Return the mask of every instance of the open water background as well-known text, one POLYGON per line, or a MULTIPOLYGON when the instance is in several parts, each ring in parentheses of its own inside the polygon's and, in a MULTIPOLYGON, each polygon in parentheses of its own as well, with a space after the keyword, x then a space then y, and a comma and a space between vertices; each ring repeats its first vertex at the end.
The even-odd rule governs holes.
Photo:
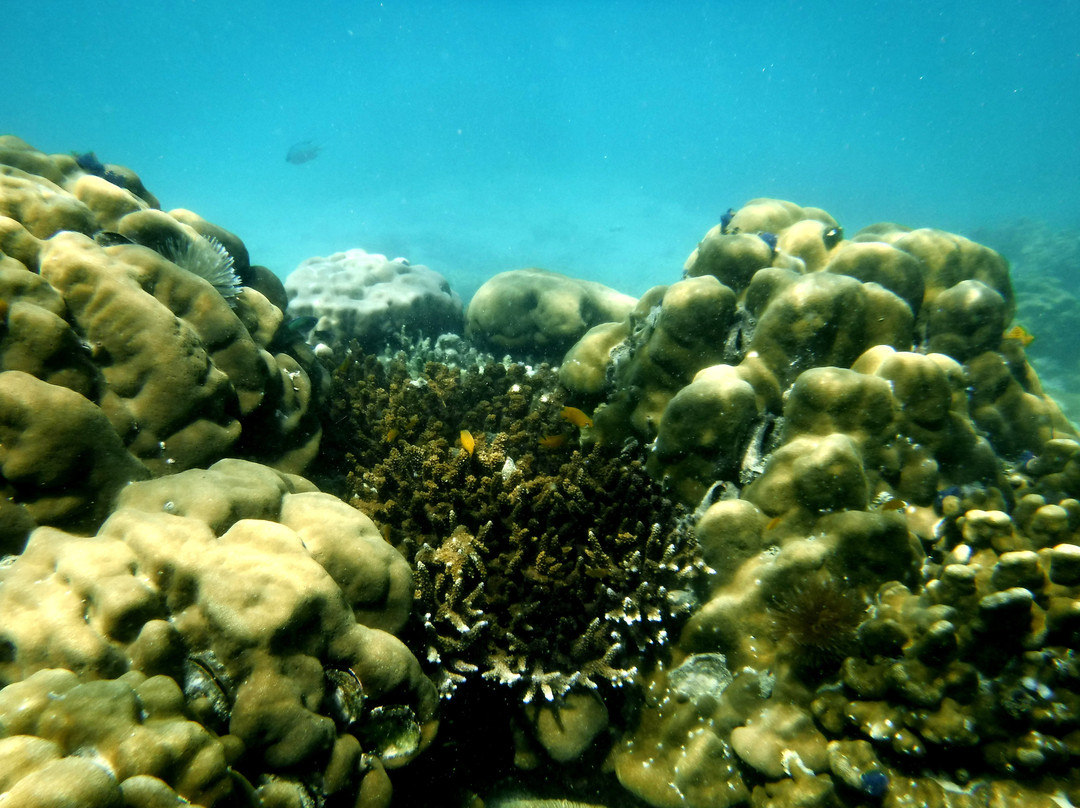
POLYGON ((603 281, 631 294, 678 279, 683 260, 723 211, 757 196, 775 196, 828 209, 850 233, 879 219, 966 232, 1023 217, 1069 228, 1080 224, 1080 2, 989 0, 985 2, 589 2, 263 2, 227 0, 122 0, 98 4, 41 0, 6 7, 0 127, 47 151, 94 150, 102 160, 133 167, 166 208, 187 207, 242 236, 256 261, 284 276, 305 257, 356 247, 405 257, 443 272, 465 298, 495 271, 533 265, 603 281), (283 159, 290 145, 308 138, 325 147, 316 160, 296 166, 283 159))

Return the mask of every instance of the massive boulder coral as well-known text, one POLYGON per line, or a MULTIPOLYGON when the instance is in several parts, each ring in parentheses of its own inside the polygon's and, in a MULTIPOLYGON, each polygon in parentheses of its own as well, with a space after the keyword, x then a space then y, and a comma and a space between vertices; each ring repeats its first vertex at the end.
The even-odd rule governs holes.
POLYGON ((570 389, 599 403, 594 434, 599 441, 651 440, 648 468, 677 497, 699 506, 695 533, 711 573, 709 594, 691 615, 671 653, 646 678, 643 705, 612 754, 616 773, 623 786, 653 806, 923 804, 952 804, 941 780, 963 783, 973 804, 1016 801, 1049 807, 1055 789, 1076 796, 1075 760, 1077 603, 1078 447, 1072 428, 1042 390, 1018 340, 1002 335, 1014 311, 1007 268, 1000 255, 959 237, 883 224, 846 243, 823 214, 758 199, 712 232, 688 263, 688 279, 645 295, 647 305, 616 329, 596 329, 569 352, 561 377, 570 389), (670 289, 711 276, 730 281, 737 308, 715 307, 729 328, 709 341, 728 347, 719 364, 704 351, 683 369, 681 379, 655 371, 651 355, 670 289), (651 418, 633 417, 653 400, 651 418), (639 375, 636 387, 617 383, 639 375))
POLYGON ((89 808, 110 808, 117 805, 144 806, 218 805, 234 790, 228 764, 235 753, 220 737, 186 716, 184 693, 175 681, 165 676, 148 677, 134 670, 114 680, 84 681, 67 669, 44 669, 0 691, 0 798, 14 806, 77 805, 89 808))
POLYGON ((538 268, 526 268, 499 273, 484 283, 473 296, 466 313, 466 334, 494 350, 552 359, 560 356, 589 329, 600 324, 622 320, 637 301, 597 282, 581 280, 538 268))
POLYGON ((463 327, 464 310, 460 299, 440 274, 423 265, 415 265, 403 258, 387 259, 385 255, 368 253, 361 249, 351 249, 324 257, 312 257, 301 263, 286 279, 285 287, 289 300, 288 312, 291 316, 316 318, 308 339, 311 344, 342 350, 355 341, 366 351, 378 351, 392 338, 402 332, 411 337, 427 336, 436 337, 444 333, 460 333, 463 327))
MULTIPOLYGON (((384 769, 406 765, 433 739, 437 695, 410 651, 396 638, 411 610, 412 586, 410 569, 366 517, 300 478, 245 461, 224 459, 210 468, 128 485, 98 535, 85 538, 46 527, 35 530, 24 552, 0 572, 0 611, 3 615, 0 708, 7 745, 39 750, 44 773, 76 754, 96 757, 107 775, 103 793, 137 787, 130 778, 158 778, 157 790, 171 789, 188 799, 210 806, 235 789, 227 765, 266 800, 323 798, 373 788, 385 779, 384 769), (64 693, 55 705, 44 707, 47 692, 64 693)), ((29 769, 4 781, 6 789, 20 789, 20 777, 35 776, 29 769)))
MULTIPOLYGON (((824 366, 856 369, 861 356, 891 348, 903 357, 918 349, 941 357, 939 370, 902 370, 900 361, 890 362, 887 381, 907 386, 903 408, 914 410, 923 382, 906 382, 895 376, 936 374, 936 390, 948 379, 948 415, 934 425, 955 436, 960 421, 987 433, 995 450, 1009 457, 1038 449, 1055 432, 1072 432, 1057 406, 1045 396, 1017 341, 1002 336, 1015 308, 1007 265, 999 255, 962 237, 928 229, 912 231, 896 225, 872 225, 847 242, 833 219, 822 211, 775 200, 754 200, 711 231, 687 261, 684 280, 648 291, 623 323, 597 326, 570 349, 560 370, 561 381, 574 393, 597 404, 595 438, 615 445, 629 439, 654 443, 649 468, 688 503, 695 503, 714 482, 745 483, 761 472, 761 458, 778 444, 772 424, 785 413, 782 395, 807 371, 824 366), (694 438, 697 424, 711 424, 694 438)), ((910 427, 926 438, 927 423, 910 427)))
MULTIPOLYGON (((315 414, 321 369, 288 353, 288 339, 277 339, 284 316, 261 292, 241 282, 266 277, 252 270, 240 239, 186 211, 161 212, 133 173, 110 166, 92 174, 69 155, 43 155, 13 137, 0 138, 0 373, 7 403, 0 420, 21 432, 17 459, 5 451, 0 485, 11 503, 25 509, 23 521, 89 530, 119 483, 204 465, 231 453, 261 458, 293 471, 302 470, 317 450, 321 426, 315 414), (105 423, 115 436, 95 441, 91 475, 77 452, 54 453, 56 411, 35 406, 47 398, 55 406, 70 406, 72 416, 99 434, 105 423), (37 480, 24 472, 30 460, 53 470, 37 480), (83 484, 65 489, 64 502, 57 505, 57 488, 78 477, 83 484)), ((8 540, 16 544, 22 534, 16 530, 8 540)), ((275 289, 260 282, 273 297, 275 289)))

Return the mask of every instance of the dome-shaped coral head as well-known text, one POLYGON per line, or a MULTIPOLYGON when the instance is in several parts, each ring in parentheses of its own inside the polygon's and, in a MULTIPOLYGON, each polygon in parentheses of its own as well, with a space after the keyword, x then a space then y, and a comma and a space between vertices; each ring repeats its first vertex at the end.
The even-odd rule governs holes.
POLYGON ((837 579, 825 570, 819 570, 801 577, 792 584, 768 596, 767 605, 779 659, 787 661, 802 678, 816 678, 830 674, 843 659, 855 650, 858 626, 867 618, 869 605, 863 592, 846 581, 837 579))

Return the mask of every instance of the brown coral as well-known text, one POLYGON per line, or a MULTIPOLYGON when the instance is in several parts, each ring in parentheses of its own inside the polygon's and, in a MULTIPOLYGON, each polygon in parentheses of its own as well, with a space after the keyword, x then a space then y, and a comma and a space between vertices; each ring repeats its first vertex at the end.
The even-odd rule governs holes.
POLYGON ((652 647, 664 643, 672 616, 686 610, 695 569, 694 545, 677 523, 678 511, 658 493, 639 461, 605 450, 581 451, 571 436, 578 430, 560 416, 562 401, 551 370, 492 364, 471 372, 429 362, 422 376, 412 379, 401 361, 385 365, 359 357, 337 375, 338 422, 329 438, 339 446, 351 434, 355 451, 346 487, 354 502, 385 526, 387 534, 414 563, 420 629, 445 695, 472 675, 517 688, 526 703, 540 694, 548 701, 573 689, 626 683, 652 647), (471 451, 455 446, 454 436, 464 427, 477 443, 471 451), (552 435, 567 436, 567 444, 546 449, 541 440, 552 435))

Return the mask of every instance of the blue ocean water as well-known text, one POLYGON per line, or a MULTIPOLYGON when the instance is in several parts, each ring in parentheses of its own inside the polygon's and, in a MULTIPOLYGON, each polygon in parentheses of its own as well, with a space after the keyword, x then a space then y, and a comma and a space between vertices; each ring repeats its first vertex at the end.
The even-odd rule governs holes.
POLYGON ((677 279, 684 259, 723 211, 758 196, 775 196, 829 210, 849 232, 878 220, 964 231, 1024 216, 1059 227, 1080 225, 1080 3, 1072 2, 758 2, 313 2, 308 4, 193 0, 95 4, 44 0, 6 8, 1 128, 46 151, 95 150, 101 159, 134 168, 166 208, 187 207, 242 236, 255 260, 285 277, 303 258, 355 247, 406 257, 444 273, 465 297, 494 272, 532 265, 599 280, 632 294, 677 279), (305 139, 324 146, 318 158, 298 166, 284 161, 289 145, 305 139))

